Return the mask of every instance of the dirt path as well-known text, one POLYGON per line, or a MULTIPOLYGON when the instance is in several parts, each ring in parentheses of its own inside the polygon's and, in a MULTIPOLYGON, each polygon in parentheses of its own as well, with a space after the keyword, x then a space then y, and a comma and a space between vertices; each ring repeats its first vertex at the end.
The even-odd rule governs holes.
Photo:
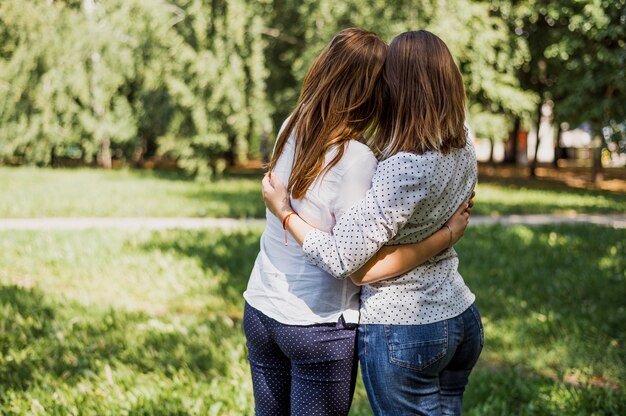
MULTIPOLYGON (((154 230, 175 228, 180 229, 203 229, 218 228, 228 230, 239 228, 253 227, 262 228, 265 224, 265 219, 253 219, 241 220, 229 218, 35 218, 31 219, 0 219, 0 231, 5 230, 75 230, 112 228, 123 229, 154 229, 154 230)), ((497 217, 487 216, 472 216, 469 224, 495 224, 512 225, 516 224, 535 225, 562 223, 587 223, 608 226, 614 228, 626 229, 626 214, 618 215, 573 214, 575 215, 505 215, 497 217)))

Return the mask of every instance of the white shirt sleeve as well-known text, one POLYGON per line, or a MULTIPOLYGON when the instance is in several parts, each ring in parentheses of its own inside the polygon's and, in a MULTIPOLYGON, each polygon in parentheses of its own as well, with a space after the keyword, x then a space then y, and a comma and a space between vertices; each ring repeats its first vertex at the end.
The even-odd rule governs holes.
POLYGON ((361 267, 385 244, 395 237, 400 229, 407 223, 416 210, 428 210, 432 196, 429 191, 433 180, 433 172, 436 162, 429 154, 419 155, 408 153, 399 153, 380 163, 374 176, 372 188, 367 192, 366 196, 344 213, 333 228, 332 235, 318 230, 313 230, 307 234, 302 247, 306 260, 338 278, 345 278, 361 267))

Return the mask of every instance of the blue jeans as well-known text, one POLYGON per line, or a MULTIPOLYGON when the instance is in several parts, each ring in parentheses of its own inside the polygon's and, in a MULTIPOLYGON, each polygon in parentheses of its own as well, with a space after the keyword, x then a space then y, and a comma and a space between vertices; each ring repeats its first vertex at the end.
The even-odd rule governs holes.
POLYGON ((481 352, 484 342, 484 334, 480 316, 477 307, 473 305, 459 316, 442 321, 423 325, 394 325, 362 324, 359 329, 358 351, 363 379, 374 414, 387 416, 404 415, 461 415, 462 397, 469 375, 481 352))
POLYGON ((304 326, 286 325, 271 318, 246 303, 244 313, 244 328, 252 377, 255 403, 255 415, 260 416, 281 416, 285 415, 304 416, 344 416, 348 414, 355 386, 358 363, 356 353, 356 325, 347 325, 341 317, 338 323, 304 326))

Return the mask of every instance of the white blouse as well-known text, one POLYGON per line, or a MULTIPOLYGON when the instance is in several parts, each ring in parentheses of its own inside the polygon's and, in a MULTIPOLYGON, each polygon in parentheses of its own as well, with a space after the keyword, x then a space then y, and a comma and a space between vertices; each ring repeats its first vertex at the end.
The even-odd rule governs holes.
MULTIPOLYGON (((280 221, 267 210, 267 224, 260 241, 260 251, 255 262, 244 297, 249 304, 266 315, 282 323, 292 325, 305 325, 336 322, 342 314, 347 323, 357 323, 359 319, 359 288, 352 283, 350 279, 338 280, 325 271, 307 262, 298 243, 289 234, 287 247, 284 243, 285 232, 280 221)), ((317 178, 301 200, 292 200, 293 209, 308 223, 323 231, 330 232, 336 221, 344 212, 365 196, 377 166, 377 160, 368 146, 353 140, 348 143, 340 161, 323 175, 317 178)), ((294 151, 294 138, 290 137, 272 173, 278 176, 283 183, 287 184, 291 173, 294 151)), ((326 154, 326 163, 330 162, 336 153, 333 149, 326 154)))
MULTIPOLYGON (((460 204, 469 198, 477 182, 477 166, 475 153, 472 144, 468 141, 463 149, 455 149, 448 154, 431 151, 421 155, 409 153, 399 153, 379 163, 371 189, 365 197, 343 215, 330 233, 318 230, 311 231, 306 236, 303 247, 307 260, 339 278, 345 278, 359 268, 385 244, 393 245, 418 242, 437 231, 449 219, 460 204)), ((474 302, 475 296, 465 284, 457 269, 458 259, 455 249, 451 248, 407 273, 396 278, 364 286, 361 295, 361 322, 373 324, 425 324, 443 320, 459 315, 474 302)))

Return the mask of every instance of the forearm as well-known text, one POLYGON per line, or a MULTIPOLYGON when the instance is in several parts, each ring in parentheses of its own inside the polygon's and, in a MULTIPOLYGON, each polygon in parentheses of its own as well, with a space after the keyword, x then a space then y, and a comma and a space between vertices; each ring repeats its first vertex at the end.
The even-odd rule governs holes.
POLYGON ((289 215, 285 222, 285 229, 289 232, 299 245, 302 245, 307 234, 309 232, 315 229, 314 227, 310 225, 305 221, 296 213, 292 214, 294 215, 289 215))
POLYGON ((429 258, 434 257, 450 246, 450 233, 448 229, 443 228, 421 242, 411 244, 382 247, 375 256, 370 259, 365 265, 351 275, 352 281, 357 285, 364 285, 399 276, 426 262, 429 258))

